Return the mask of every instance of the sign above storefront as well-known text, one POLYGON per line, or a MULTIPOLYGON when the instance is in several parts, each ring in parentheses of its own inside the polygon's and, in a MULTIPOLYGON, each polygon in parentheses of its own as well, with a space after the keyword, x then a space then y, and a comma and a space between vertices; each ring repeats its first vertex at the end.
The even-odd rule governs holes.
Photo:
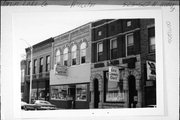
POLYGON ((58 75, 67 76, 67 66, 63 66, 59 64, 56 64, 55 67, 55 74, 58 75))
POLYGON ((115 66, 109 66, 109 81, 114 81, 118 82, 119 80, 119 68, 115 66))
POLYGON ((156 80, 156 63, 152 61, 146 61, 147 75, 147 80, 156 80))

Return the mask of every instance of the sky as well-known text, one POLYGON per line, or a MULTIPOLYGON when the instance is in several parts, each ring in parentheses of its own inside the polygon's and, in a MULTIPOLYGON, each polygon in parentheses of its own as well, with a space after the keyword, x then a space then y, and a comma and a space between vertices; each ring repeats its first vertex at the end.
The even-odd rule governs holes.
POLYGON ((13 15, 13 33, 14 37, 13 37, 16 41, 19 40, 20 40, 21 45, 20 47, 21 51, 21 55, 22 57, 24 53, 25 55, 25 48, 45 40, 51 37, 54 37, 61 34, 80 26, 87 23, 92 21, 96 19, 94 19, 89 17, 83 17, 82 14, 78 14, 78 12, 76 15, 71 13, 62 12, 52 13, 44 13, 41 12, 37 13, 20 13, 13 15))

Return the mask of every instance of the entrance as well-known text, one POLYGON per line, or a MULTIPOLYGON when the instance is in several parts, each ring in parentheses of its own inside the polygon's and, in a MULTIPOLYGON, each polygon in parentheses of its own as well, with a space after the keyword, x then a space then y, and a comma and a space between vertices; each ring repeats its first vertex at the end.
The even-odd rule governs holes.
POLYGON ((75 85, 73 85, 69 87, 68 90, 68 96, 69 97, 68 100, 69 98, 68 102, 69 100, 69 105, 71 109, 74 109, 75 107, 75 85))
POLYGON ((99 89, 98 91, 99 87, 99 84, 98 79, 95 79, 94 82, 94 108, 98 108, 99 98, 99 89))
POLYGON ((132 74, 131 77, 130 75, 128 79, 129 91, 129 108, 135 108, 137 103, 137 94, 136 85, 135 78, 132 74))

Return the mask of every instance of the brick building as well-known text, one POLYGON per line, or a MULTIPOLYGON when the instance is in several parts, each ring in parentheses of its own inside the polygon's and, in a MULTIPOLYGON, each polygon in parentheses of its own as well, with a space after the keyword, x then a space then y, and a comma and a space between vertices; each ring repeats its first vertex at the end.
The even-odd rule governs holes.
POLYGON ((52 54, 53 54, 52 61, 52 69, 50 73, 50 102, 54 104, 58 107, 60 108, 73 109, 85 109, 89 108, 90 94, 89 89, 91 65, 91 25, 92 24, 88 23, 65 33, 54 37, 54 40, 52 54))
POLYGON ((32 64, 32 86, 31 99, 36 99, 49 100, 49 86, 50 76, 51 60, 52 48, 53 38, 49 38, 49 39, 43 41, 32 46, 32 63, 31 60, 31 48, 26 48, 26 64, 27 66, 25 72, 25 86, 24 93, 25 91, 24 97, 26 102, 30 101, 29 100, 30 74, 31 62, 32 64))
POLYGON ((144 107, 151 104, 156 104, 156 89, 155 78, 156 80, 155 71, 155 24, 154 19, 106 19, 102 20, 99 20, 93 23, 92 24, 92 55, 90 88, 91 96, 90 108, 119 108, 144 107))

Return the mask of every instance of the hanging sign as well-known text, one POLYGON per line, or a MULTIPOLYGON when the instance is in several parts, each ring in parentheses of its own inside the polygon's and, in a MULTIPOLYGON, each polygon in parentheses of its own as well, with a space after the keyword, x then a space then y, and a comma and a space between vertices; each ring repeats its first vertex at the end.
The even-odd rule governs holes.
POLYGON ((147 80, 156 80, 156 66, 155 62, 151 61, 146 61, 147 73, 147 80))
POLYGON ((114 81, 119 82, 119 68, 115 66, 109 66, 109 81, 114 81))

